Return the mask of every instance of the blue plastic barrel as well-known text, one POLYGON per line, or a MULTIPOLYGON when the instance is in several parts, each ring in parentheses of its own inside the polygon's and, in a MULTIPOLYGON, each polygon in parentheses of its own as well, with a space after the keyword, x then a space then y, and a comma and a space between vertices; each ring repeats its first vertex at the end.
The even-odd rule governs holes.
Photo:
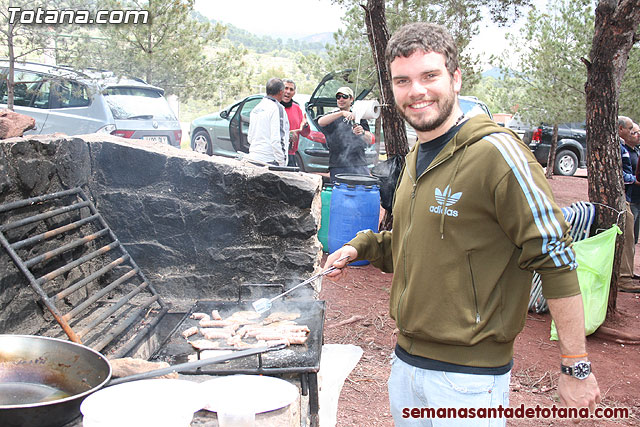
POLYGON ((332 192, 332 185, 326 185, 321 193, 321 224, 320 228, 318 232, 318 238, 323 248, 324 253, 329 251, 328 240, 328 233, 330 213, 330 207, 332 192))
MULTIPOLYGON (((364 175, 356 175, 338 174, 336 178, 331 197, 330 214, 328 238, 329 252, 333 252, 355 237, 359 231, 370 229, 377 233, 378 228, 380 209, 380 198, 379 187, 377 178, 364 175)), ((366 265, 370 261, 363 260, 351 263, 351 265, 366 265)))

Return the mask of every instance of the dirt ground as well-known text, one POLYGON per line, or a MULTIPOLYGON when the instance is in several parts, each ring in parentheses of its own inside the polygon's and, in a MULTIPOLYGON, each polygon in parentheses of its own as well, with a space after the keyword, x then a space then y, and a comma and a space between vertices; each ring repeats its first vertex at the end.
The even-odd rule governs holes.
MULTIPOLYGON (((338 413, 338 426, 392 426, 393 422, 389 412, 387 386, 386 382, 390 371, 390 356, 395 344, 394 323, 388 314, 388 301, 392 275, 383 273, 370 265, 361 267, 350 267, 347 275, 335 281, 325 278, 320 298, 327 301, 325 343, 356 344, 364 350, 362 359, 346 380, 340 397, 338 413)), ((529 314, 524 329, 515 342, 514 368, 512 372, 510 402, 512 408, 523 404, 527 407, 548 407, 558 402, 556 388, 559 371, 559 352, 556 342, 549 340, 550 314, 529 314)), ((587 349, 603 396, 602 407, 613 408, 629 408, 631 415, 630 419, 607 420, 583 420, 579 425, 590 426, 640 426, 640 380, 638 372, 640 365, 640 348, 636 345, 622 344, 596 333, 587 338, 587 349)), ((612 321, 607 321, 604 325, 635 336, 640 335, 640 294, 618 293, 618 313, 612 321)), ((577 200, 588 200, 586 174, 582 169, 575 177, 554 177, 550 182, 559 206, 567 206, 577 200)), ((508 426, 564 426, 574 425, 571 421, 555 419, 515 420, 508 420, 508 426)), ((636 272, 640 271, 640 253, 636 258, 636 272)))

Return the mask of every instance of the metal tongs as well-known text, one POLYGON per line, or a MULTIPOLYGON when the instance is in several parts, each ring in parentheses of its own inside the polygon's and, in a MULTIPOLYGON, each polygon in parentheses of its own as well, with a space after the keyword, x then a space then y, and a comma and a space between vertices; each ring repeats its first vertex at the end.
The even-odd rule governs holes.
POLYGON ((267 166, 269 170, 274 171, 278 171, 299 172, 300 168, 296 166, 281 166, 275 165, 257 160, 249 158, 246 154, 242 153, 238 153, 234 156, 228 156, 237 160, 244 161, 255 165, 262 166, 267 166))
MULTIPOLYGON (((330 268, 315 275, 284 292, 270 299, 264 298, 259 299, 255 301, 252 305, 255 311, 259 313, 263 313, 271 309, 273 301, 284 296, 289 293, 296 289, 313 281, 318 278, 338 269, 340 269, 332 265, 330 268)), ((336 262, 349 258, 349 256, 345 256, 335 261, 336 262)))

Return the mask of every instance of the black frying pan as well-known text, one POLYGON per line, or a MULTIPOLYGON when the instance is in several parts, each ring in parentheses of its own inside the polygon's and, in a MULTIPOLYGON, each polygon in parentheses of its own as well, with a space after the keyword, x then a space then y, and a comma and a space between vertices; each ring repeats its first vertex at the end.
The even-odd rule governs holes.
POLYGON ((176 365, 166 368, 117 379, 111 380, 112 370, 108 360, 98 352, 86 346, 68 341, 46 337, 23 335, 0 335, 0 427, 51 427, 62 426, 80 415, 80 405, 87 396, 105 386, 136 380, 156 377, 175 372, 179 372, 282 348, 282 346, 266 347, 237 351, 232 354, 176 365))

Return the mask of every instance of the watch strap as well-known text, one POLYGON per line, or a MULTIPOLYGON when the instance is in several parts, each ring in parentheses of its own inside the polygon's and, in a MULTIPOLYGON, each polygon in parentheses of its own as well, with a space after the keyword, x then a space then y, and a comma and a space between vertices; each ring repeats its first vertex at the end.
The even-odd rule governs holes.
POLYGON ((573 376, 573 368, 574 367, 561 364, 561 373, 571 376, 573 376))

